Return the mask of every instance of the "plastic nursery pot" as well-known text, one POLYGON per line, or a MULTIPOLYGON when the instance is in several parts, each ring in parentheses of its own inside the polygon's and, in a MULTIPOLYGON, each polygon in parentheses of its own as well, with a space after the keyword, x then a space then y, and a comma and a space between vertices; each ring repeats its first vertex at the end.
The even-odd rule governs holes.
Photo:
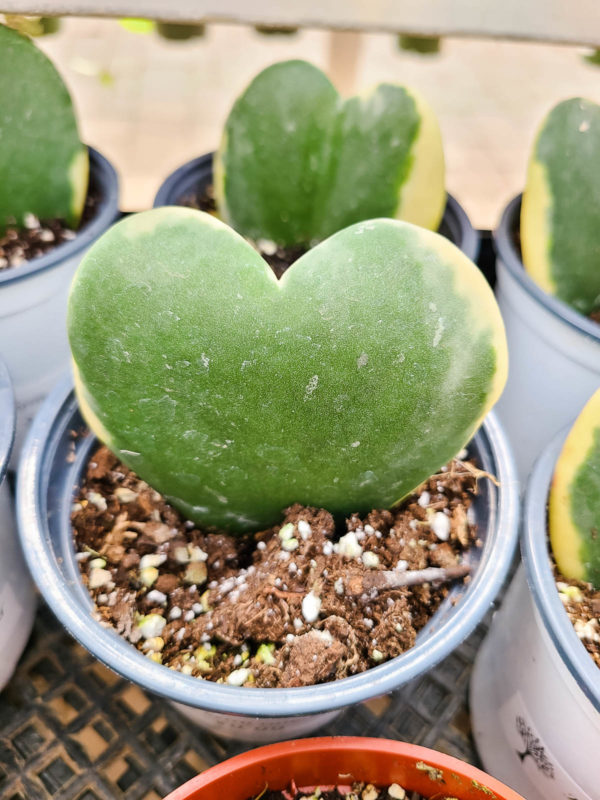
POLYGON ((193 678, 153 663, 113 630, 105 628, 93 619, 91 600, 79 576, 72 539, 70 513, 75 493, 90 457, 97 446, 97 439, 86 430, 69 383, 63 381, 46 400, 30 429, 21 458, 18 482, 18 519, 23 548, 40 591, 63 624, 94 655, 117 672, 147 690, 180 704, 180 709, 195 722, 221 736, 263 742, 303 735, 330 721, 342 708, 391 691, 433 667, 463 641, 481 620, 500 589, 510 565, 517 539, 518 485, 506 439, 493 415, 488 416, 469 448, 484 469, 499 477, 500 487, 483 480, 474 507, 483 547, 470 550, 466 556, 473 566, 472 578, 467 586, 455 586, 418 637, 414 647, 397 658, 355 676, 328 683, 292 689, 267 689, 234 687, 193 678), (72 430, 83 432, 73 440, 72 430))
POLYGON ((553 436, 576 415, 600 384, 600 325, 588 319, 557 298, 546 293, 532 280, 524 268, 517 240, 522 199, 519 195, 506 207, 494 236, 497 253, 497 298, 505 324, 509 350, 509 372, 507 385, 497 407, 497 412, 513 446, 518 469, 522 479, 526 478, 535 459, 553 436))
MULTIPOLYGON (((159 189, 155 198, 154 207, 170 205, 179 205, 183 199, 197 196, 213 183, 213 154, 209 153, 192 160, 183 165, 168 176, 159 189)), ((461 249, 471 260, 475 261, 479 253, 480 242, 478 234, 472 226, 466 213, 460 204, 449 194, 439 232, 461 249)))
POLYGON ((11 467, 15 467, 24 434, 42 400, 69 366, 70 358, 65 322, 68 291, 73 275, 85 252, 93 242, 109 228, 118 215, 118 181, 116 172, 110 163, 93 148, 89 148, 90 160, 90 185, 99 191, 100 198, 93 218, 79 230, 74 239, 63 243, 48 253, 18 267, 0 271, 0 354, 5 360, 12 378, 17 406, 17 432, 11 467))
POLYGON ((479 652, 471 679, 471 709, 473 733, 485 768, 513 786, 530 800, 598 800, 600 787, 600 671, 576 634, 559 597, 550 563, 547 532, 547 499, 556 461, 567 433, 565 429, 545 450, 532 472, 525 499, 521 545, 524 564, 519 570, 479 652))
POLYGON ((11 384, 6 368, 0 360, 0 651, 3 655, 0 659, 0 691, 9 680, 30 634, 35 610, 35 595, 34 588, 22 556, 13 515, 13 504, 6 476, 6 472, 14 437, 15 425, 15 409, 11 384))
POLYGON ((416 791, 428 798, 450 797, 461 800, 524 800, 518 794, 478 769, 457 759, 430 749, 392 740, 357 737, 325 737, 292 741, 260 748, 232 758, 205 771, 170 794, 165 800, 219 800, 225 796, 230 800, 245 800, 259 795, 267 785, 270 790, 286 789, 293 779, 298 787, 349 785, 354 781, 371 783, 381 786, 397 783, 408 792, 416 791))

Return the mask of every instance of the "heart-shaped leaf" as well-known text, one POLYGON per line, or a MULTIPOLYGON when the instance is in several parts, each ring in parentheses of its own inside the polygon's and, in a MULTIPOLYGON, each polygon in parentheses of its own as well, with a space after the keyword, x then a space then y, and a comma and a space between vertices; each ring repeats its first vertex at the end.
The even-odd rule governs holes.
POLYGON ((545 291, 557 296, 586 316, 600 307, 600 105, 581 98, 572 98, 558 104, 545 119, 538 134, 529 165, 521 212, 521 234, 523 261, 525 267, 532 277, 545 291))
POLYGON ((577 419, 566 440, 556 464, 549 500, 549 529, 553 553, 559 569, 565 577, 590 582, 600 590, 600 388, 588 402, 577 419))
POLYGON ((342 100, 324 73, 304 61, 290 61, 272 65, 259 74, 235 103, 226 123, 223 139, 215 160, 215 192, 221 216, 242 234, 254 240, 267 239, 282 245, 304 244, 321 240, 352 223, 377 217, 395 217, 436 230, 439 225, 446 201, 443 151, 438 123, 430 107, 414 92, 398 85, 382 84, 366 95, 342 100))
POLYGON ((26 214, 30 213, 42 219, 61 218, 74 227, 78 224, 84 204, 88 182, 88 151, 80 142, 70 95, 54 66, 30 39, 0 24, 0 233, 9 222, 22 226, 26 214))
POLYGON ((165 207, 129 217, 110 229, 87 253, 72 285, 69 312, 69 332, 82 411, 93 429, 122 460, 194 520, 238 530, 256 528, 275 522, 283 508, 294 502, 323 506, 337 514, 393 505, 463 447, 503 388, 508 364, 503 326, 492 292, 476 266, 445 238, 406 223, 380 219, 348 227, 304 255, 277 281, 265 261, 240 235, 209 215, 188 209, 165 207))

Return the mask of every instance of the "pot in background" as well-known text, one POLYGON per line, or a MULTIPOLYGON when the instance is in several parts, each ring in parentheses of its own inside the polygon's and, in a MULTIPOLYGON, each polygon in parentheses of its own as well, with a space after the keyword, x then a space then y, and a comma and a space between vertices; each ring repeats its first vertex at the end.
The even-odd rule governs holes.
POLYGON ((4 365, 0 360, 0 651, 3 655, 0 659, 0 692, 11 676, 29 637, 34 617, 36 601, 34 588, 22 556, 13 515, 13 501, 6 476, 6 472, 14 437, 15 425, 15 410, 12 389, 8 373, 4 365))
POLYGON ((520 195, 508 203, 493 237, 497 253, 497 277, 496 294, 505 325, 509 351, 509 371, 507 384, 496 407, 498 415, 511 441, 521 479, 525 480, 536 458, 552 437, 575 416, 600 385, 600 325, 585 317, 559 299, 543 291, 526 272, 516 240, 519 229, 521 199, 520 195))
MULTIPOLYGON (((182 199, 192 197, 202 193, 205 189, 213 183, 213 154, 209 153, 192 160, 183 165, 168 176, 160 187, 154 201, 154 207, 177 205, 181 204, 182 199)), ((480 244, 479 237, 462 206, 449 194, 447 203, 439 230, 439 232, 461 249, 472 261, 476 261, 479 251, 480 244)))
POLYGON ((114 670, 149 691, 174 701, 190 719, 220 736, 256 742, 273 741, 311 732, 333 718, 341 709, 395 689, 427 671, 453 651, 471 633, 487 611, 499 591, 509 569, 516 543, 519 502, 518 486, 507 441, 493 414, 489 415, 469 446, 483 469, 499 477, 500 487, 482 480, 474 505, 483 547, 470 550, 468 558, 475 567, 468 586, 455 586, 420 634, 414 647, 400 656, 363 673, 330 683, 291 689, 267 689, 235 687, 199 680, 154 663, 111 629, 103 627, 92 617, 92 602, 82 582, 74 553, 70 516, 75 491, 98 441, 85 429, 70 382, 64 381, 56 388, 37 414, 23 449, 18 480, 18 517, 21 539, 33 575, 44 598, 70 633, 98 658, 114 670), (73 430, 82 432, 74 440, 73 430))
POLYGON ((566 429, 546 449, 533 470, 526 493, 521 544, 524 565, 520 568, 478 654, 471 680, 471 712, 473 733, 484 767, 532 800, 598 800, 600 782, 600 671, 576 634, 559 597, 551 567, 547 529, 547 499, 556 462, 567 434, 566 429))
POLYGON ((246 800, 260 795, 267 785, 271 790, 286 789, 293 779, 299 788, 319 786, 347 785, 357 781, 383 786, 397 783, 408 792, 417 791, 427 798, 450 796, 455 800, 524 800, 520 795, 478 769, 453 757, 419 746, 390 740, 361 737, 325 737, 292 741, 260 748, 234 757, 205 771, 170 794, 164 800, 246 800))
POLYGON ((89 246, 112 225, 118 215, 118 178, 113 166, 93 148, 89 148, 90 162, 90 186, 99 190, 100 196, 93 219, 81 227, 74 239, 63 243, 45 255, 32 259, 21 266, 0 271, 0 355, 6 362, 13 382, 17 411, 17 427, 11 467, 15 467, 25 433, 41 402, 71 363, 66 328, 66 310, 69 287, 76 269, 89 246))

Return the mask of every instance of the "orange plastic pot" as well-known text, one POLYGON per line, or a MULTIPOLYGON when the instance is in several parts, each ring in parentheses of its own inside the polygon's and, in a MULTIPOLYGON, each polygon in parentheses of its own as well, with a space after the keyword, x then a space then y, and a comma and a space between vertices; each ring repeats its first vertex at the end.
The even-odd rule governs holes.
POLYGON ((480 770, 457 759, 429 749, 406 743, 383 739, 356 737, 324 737, 288 741, 259 748, 237 756, 207 770, 168 795, 167 800, 244 800, 260 795, 267 785, 270 790, 286 789, 292 780, 300 787, 348 785, 355 781, 368 782, 382 786, 397 783, 408 792, 417 791, 424 797, 439 800, 446 797, 458 800, 526 800, 515 792, 480 770))

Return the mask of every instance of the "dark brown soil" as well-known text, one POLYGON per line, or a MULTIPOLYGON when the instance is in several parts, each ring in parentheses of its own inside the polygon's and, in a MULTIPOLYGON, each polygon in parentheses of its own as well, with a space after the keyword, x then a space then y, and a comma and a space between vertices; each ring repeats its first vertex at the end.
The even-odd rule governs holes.
MULTIPOLYGON (((351 786, 326 788, 297 788, 294 784, 285 790, 272 791, 267 789, 264 792, 247 799, 250 800, 427 800, 422 795, 416 792, 407 792, 398 783, 383 787, 376 787, 372 784, 355 783, 351 786)), ((443 794, 435 793, 436 800, 458 800, 443 794)))
MULTIPOLYGON (((281 278, 285 271, 309 249, 308 247, 298 246, 286 248, 278 247, 273 242, 259 241, 253 243, 258 251, 271 267, 277 278, 281 278)), ((185 196, 178 201, 178 205, 198 209, 216 215, 217 209, 214 197, 213 186, 209 185, 201 193, 185 196)))
POLYGON ((565 578, 553 563, 554 576, 561 600, 579 638, 596 664, 600 669, 600 591, 595 589, 590 583, 565 578))
POLYGON ((447 594, 447 585, 428 583, 409 587, 377 588, 372 583, 394 569, 394 576, 430 567, 456 568, 464 551, 476 543, 476 527, 469 512, 479 473, 470 463, 454 460, 395 510, 373 511, 363 518, 353 515, 338 532, 328 511, 295 505, 285 511, 280 525, 250 536, 237 537, 218 531, 204 531, 185 521, 161 496, 119 462, 106 448, 100 448, 89 463, 87 475, 73 507, 72 520, 82 577, 95 602, 99 617, 152 659, 184 673, 214 681, 265 687, 311 685, 355 674, 401 654, 415 643, 415 638, 447 594))
MULTIPOLYGON (((29 215, 24 228, 9 227, 0 238, 0 271, 21 266, 33 259, 49 252, 65 242, 74 239, 78 232, 71 229, 61 220, 55 219, 41 221, 33 215, 29 215)), ((92 220, 101 197, 100 191, 96 186, 90 185, 83 212, 79 230, 92 220)))

